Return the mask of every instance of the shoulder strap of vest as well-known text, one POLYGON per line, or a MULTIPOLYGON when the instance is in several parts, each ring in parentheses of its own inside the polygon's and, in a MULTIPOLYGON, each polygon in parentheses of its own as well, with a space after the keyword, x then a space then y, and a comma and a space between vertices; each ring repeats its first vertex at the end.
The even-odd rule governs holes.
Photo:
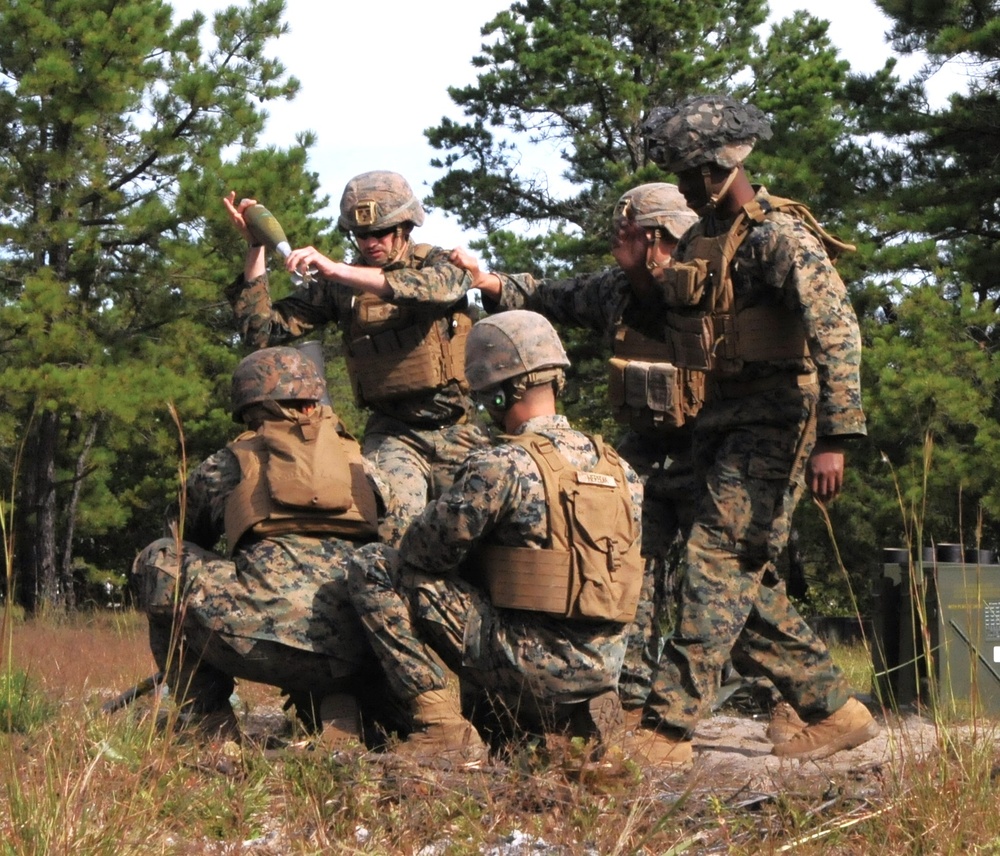
POLYGON ((413 267, 420 268, 425 264, 427 259, 436 247, 429 243, 417 243, 413 245, 412 257, 415 263, 413 267))
POLYGON ((835 261, 843 252, 856 252, 856 246, 846 242, 827 232, 805 204, 784 197, 769 196, 767 200, 754 199, 744 207, 749 217, 756 222, 763 222, 768 212, 775 210, 788 213, 801 219, 809 230, 822 242, 830 258, 835 261))
POLYGON ((729 274, 729 266, 737 251, 755 224, 763 221, 763 217, 758 221, 748 209, 749 205, 743 207, 730 227, 721 246, 718 274, 713 283, 709 301, 712 313, 731 313, 733 306, 733 296, 731 276, 729 274))

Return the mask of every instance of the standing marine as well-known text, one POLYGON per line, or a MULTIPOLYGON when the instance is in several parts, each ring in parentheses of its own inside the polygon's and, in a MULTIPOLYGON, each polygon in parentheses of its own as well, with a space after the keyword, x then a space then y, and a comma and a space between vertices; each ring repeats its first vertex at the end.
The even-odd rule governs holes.
POLYGON ((357 175, 347 183, 341 199, 338 227, 354 239, 360 262, 351 264, 334 261, 310 246, 292 250, 284 261, 290 273, 312 270, 307 282, 286 298, 271 301, 264 246, 258 244, 242 215, 257 200, 243 199, 237 205, 233 192, 223 199, 232 222, 249 244, 243 274, 227 289, 243 344, 256 348, 286 343, 328 324, 336 324, 342 332, 348 372, 357 402, 371 411, 363 434, 363 451, 388 482, 405 517, 415 516, 432 497, 448 486, 467 452, 488 442, 486 436, 471 420, 474 412, 464 371, 464 344, 472 323, 466 298, 472 277, 449 261, 449 250, 412 242, 411 231, 425 222, 423 207, 404 178, 395 172, 373 171, 357 175))
POLYGON ((846 247, 821 229, 804 206, 751 185, 742 163, 758 140, 770 138, 771 128, 760 110, 722 95, 691 97, 675 107, 651 110, 644 128, 650 158, 678 178, 678 188, 701 219, 678 244, 674 264, 664 272, 668 307, 665 320, 676 366, 706 375, 705 404, 693 420, 692 455, 696 477, 692 524, 681 571, 676 621, 666 643, 644 712, 644 725, 679 747, 689 746, 694 729, 714 701, 721 668, 729 655, 744 676, 769 678, 795 711, 794 724, 773 747, 774 755, 811 760, 859 745, 877 735, 879 727, 865 706, 852 697, 849 685, 822 642, 792 607, 774 563, 787 542, 794 509, 806 488, 822 503, 836 498, 843 485, 845 441, 866 434, 860 389, 861 340, 856 316, 830 256, 846 247))

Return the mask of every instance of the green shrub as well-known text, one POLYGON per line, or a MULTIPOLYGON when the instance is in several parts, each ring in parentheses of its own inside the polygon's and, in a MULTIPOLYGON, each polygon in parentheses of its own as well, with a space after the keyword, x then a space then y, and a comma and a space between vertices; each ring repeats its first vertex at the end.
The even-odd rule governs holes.
POLYGON ((21 671, 5 671, 0 674, 0 731, 11 733, 27 733, 51 718, 55 711, 55 705, 30 686, 27 674, 21 671))

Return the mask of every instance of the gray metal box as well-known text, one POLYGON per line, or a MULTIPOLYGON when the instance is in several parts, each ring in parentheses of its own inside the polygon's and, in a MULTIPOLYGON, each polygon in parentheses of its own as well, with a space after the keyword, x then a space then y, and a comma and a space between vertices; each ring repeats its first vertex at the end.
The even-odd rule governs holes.
POLYGON ((876 692, 884 703, 894 706, 916 702, 962 718, 976 713, 1000 717, 1000 565, 981 563, 982 555, 944 554, 959 561, 939 561, 940 550, 920 564, 912 563, 905 551, 900 555, 888 554, 883 569, 882 585, 876 596, 874 655, 877 677, 876 692))

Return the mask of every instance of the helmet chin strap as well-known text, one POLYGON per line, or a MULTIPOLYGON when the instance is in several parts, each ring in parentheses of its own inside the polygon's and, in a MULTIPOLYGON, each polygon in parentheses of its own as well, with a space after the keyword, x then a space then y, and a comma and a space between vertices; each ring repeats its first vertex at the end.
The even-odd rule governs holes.
POLYGON ((669 255, 667 260, 663 262, 658 262, 654 260, 654 255, 660 242, 662 237, 662 231, 658 228, 653 229, 653 239, 647 244, 646 259, 646 268, 651 271, 661 267, 667 267, 673 262, 669 255))
POLYGON ((408 236, 404 234, 403 226, 400 224, 395 227, 392 249, 386 262, 385 266, 391 265, 402 257, 409 240, 408 236))
POLYGON ((701 169, 707 201, 705 205, 701 206, 697 212, 699 216, 703 216, 715 210, 728 193, 738 173, 738 166, 733 166, 718 192, 712 193, 711 189, 712 185, 711 168, 710 164, 704 164, 701 169))

